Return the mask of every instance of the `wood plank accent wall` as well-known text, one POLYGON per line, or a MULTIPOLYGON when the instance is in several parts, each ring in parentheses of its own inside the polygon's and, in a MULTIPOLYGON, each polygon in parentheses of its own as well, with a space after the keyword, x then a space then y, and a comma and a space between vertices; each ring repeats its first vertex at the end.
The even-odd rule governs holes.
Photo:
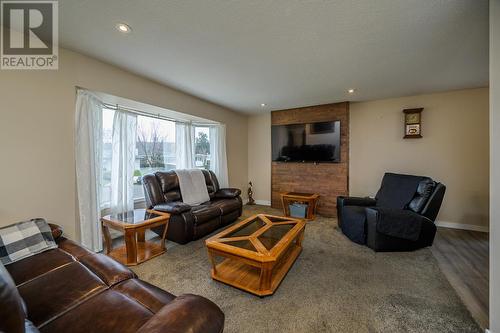
POLYGON ((320 194, 318 213, 325 216, 336 216, 336 197, 340 195, 348 195, 349 189, 349 102, 338 103, 275 111, 271 112, 271 125, 279 125, 305 123, 341 120, 341 163, 294 163, 272 162, 272 173, 271 190, 272 194, 271 203, 273 208, 281 208, 280 193, 290 191, 316 193, 320 194))

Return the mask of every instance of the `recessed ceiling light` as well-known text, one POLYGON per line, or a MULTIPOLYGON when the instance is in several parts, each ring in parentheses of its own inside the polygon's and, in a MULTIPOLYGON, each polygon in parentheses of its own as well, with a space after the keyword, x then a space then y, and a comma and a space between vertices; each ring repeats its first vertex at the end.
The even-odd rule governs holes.
POLYGON ((124 23, 119 23, 115 26, 118 31, 124 33, 130 33, 132 29, 131 28, 130 26, 124 23))
POLYGON ((353 94, 355 91, 355 89, 354 89, 350 88, 352 89, 348 89, 348 93, 351 94, 353 94))
POLYGON ((262 106, 260 107, 264 107, 268 105, 267 104, 263 103, 259 104, 262 106))

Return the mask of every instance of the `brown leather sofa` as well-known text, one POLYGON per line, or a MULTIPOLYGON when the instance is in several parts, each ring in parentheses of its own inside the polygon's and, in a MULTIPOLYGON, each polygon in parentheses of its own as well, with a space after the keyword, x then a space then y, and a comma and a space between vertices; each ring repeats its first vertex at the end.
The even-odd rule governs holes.
MULTIPOLYGON (((167 234, 168 239, 180 244, 184 244, 202 237, 221 227, 225 226, 233 222, 241 216, 242 212, 242 200, 240 196, 241 190, 233 188, 229 188, 221 189, 215 175, 212 171, 202 170, 204 175, 208 192, 210 197, 210 201, 197 206, 191 206, 183 203, 177 175, 174 171, 162 172, 146 175, 142 178, 147 207, 157 210, 167 212, 171 214, 167 234)), ((159 235, 163 235, 163 227, 151 229, 159 235)))
POLYGON ((105 255, 92 253, 72 241, 62 237, 60 229, 52 226, 59 247, 5 266, 0 264, 0 332, 10 333, 33 332, 46 332, 99 333, 114 332, 125 333, 130 332, 157 333, 161 332, 176 333, 219 333, 223 331, 224 321, 224 314, 214 303, 200 296, 187 294, 177 297, 138 278, 132 271, 105 255))

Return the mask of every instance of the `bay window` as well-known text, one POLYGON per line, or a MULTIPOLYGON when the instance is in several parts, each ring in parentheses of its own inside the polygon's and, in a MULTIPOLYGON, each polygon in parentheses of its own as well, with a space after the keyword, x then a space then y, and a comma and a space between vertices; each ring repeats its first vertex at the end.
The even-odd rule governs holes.
MULTIPOLYGON (((99 222, 102 211, 122 212, 133 209, 136 202, 144 200, 142 177, 146 174, 162 171, 197 168, 212 170, 218 178, 221 187, 228 187, 225 133, 225 125, 173 111, 162 109, 161 115, 153 115, 149 112, 104 103, 101 99, 102 95, 82 89, 77 89, 75 141, 77 189, 81 238, 83 245, 95 251, 102 251, 102 237, 99 222)), ((158 108, 142 104, 149 110, 158 108)))
MULTIPOLYGON (((137 115, 136 136, 134 151, 133 190, 133 198, 136 202, 145 199, 142 184, 142 176, 159 171, 168 171, 177 169, 176 149, 183 149, 176 146, 176 121, 164 119, 152 116, 137 115)), ((111 202, 113 147, 113 133, 115 114, 116 110, 105 107, 102 110, 103 121, 102 126, 101 202, 102 208, 110 208, 111 202)), ((210 170, 212 157, 211 150, 211 125, 200 125, 192 124, 191 142, 193 146, 192 155, 192 168, 205 169, 210 170)))

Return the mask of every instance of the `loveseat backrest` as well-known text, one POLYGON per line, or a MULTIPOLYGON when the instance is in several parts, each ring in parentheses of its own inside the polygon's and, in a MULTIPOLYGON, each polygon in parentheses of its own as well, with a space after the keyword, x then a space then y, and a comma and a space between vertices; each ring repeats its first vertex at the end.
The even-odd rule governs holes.
MULTIPOLYGON (((158 204, 175 201, 182 201, 182 196, 180 191, 179 182, 177 175, 174 171, 160 172, 160 171, 153 174, 145 175, 143 178, 143 184, 147 206, 150 208, 158 204)), ((219 189, 219 184, 217 178, 213 172, 208 170, 201 170, 203 173, 210 198, 213 198, 219 189)))
POLYGON ((179 180, 176 173, 173 171, 169 171, 167 172, 155 172, 155 176, 160 186, 160 188, 164 197, 164 202, 178 201, 182 199, 179 186, 179 180))

